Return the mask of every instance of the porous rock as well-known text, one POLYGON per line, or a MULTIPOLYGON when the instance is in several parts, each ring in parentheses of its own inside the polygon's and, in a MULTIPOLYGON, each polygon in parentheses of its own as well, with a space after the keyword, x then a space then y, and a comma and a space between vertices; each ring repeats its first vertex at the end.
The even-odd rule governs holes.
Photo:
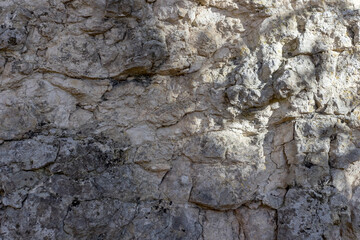
POLYGON ((360 113, 359 84, 360 4, 358 0, 298 0, 64 0, 1 0, 0 5, 0 239, 186 239, 190 240, 233 239, 340 239, 347 240, 360 239, 359 217, 360 181, 360 113))

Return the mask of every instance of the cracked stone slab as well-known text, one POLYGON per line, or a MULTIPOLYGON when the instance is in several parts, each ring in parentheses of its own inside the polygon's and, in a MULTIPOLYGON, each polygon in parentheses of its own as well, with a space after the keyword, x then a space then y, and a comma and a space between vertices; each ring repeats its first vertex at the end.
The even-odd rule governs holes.
POLYGON ((5 165, 17 164, 21 169, 26 170, 33 170, 41 168, 51 163, 55 162, 59 148, 57 142, 51 137, 40 136, 33 139, 29 139, 20 141, 12 141, 3 143, 0 147, 0 165, 4 166, 5 165))

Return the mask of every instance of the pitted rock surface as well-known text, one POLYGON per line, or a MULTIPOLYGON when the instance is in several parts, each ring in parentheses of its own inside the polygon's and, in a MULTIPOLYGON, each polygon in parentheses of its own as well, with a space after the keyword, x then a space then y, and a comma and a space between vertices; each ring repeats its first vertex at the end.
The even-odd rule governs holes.
POLYGON ((360 32, 360 2, 355 0, 58 0, 1 0, 0 5, 0 240, 25 239, 120 239, 254 240, 263 239, 349 240, 360 239, 360 32))

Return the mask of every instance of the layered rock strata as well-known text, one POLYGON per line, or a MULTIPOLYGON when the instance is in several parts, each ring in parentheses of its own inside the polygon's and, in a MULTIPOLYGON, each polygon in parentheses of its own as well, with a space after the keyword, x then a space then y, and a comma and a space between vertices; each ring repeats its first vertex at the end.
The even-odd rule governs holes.
POLYGON ((360 239, 360 22, 360 2, 356 0, 115 0, 5 0, 0 3, 0 239, 200 239, 204 240, 233 239, 293 239, 360 239))

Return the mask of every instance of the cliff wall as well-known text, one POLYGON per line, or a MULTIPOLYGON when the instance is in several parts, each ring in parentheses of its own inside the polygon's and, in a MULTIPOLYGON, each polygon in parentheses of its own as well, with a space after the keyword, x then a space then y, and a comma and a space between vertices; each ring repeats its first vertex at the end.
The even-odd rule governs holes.
POLYGON ((356 0, 120 0, 2 0, 0 7, 0 239, 160 239, 244 240, 301 239, 360 240, 360 2, 356 0))

